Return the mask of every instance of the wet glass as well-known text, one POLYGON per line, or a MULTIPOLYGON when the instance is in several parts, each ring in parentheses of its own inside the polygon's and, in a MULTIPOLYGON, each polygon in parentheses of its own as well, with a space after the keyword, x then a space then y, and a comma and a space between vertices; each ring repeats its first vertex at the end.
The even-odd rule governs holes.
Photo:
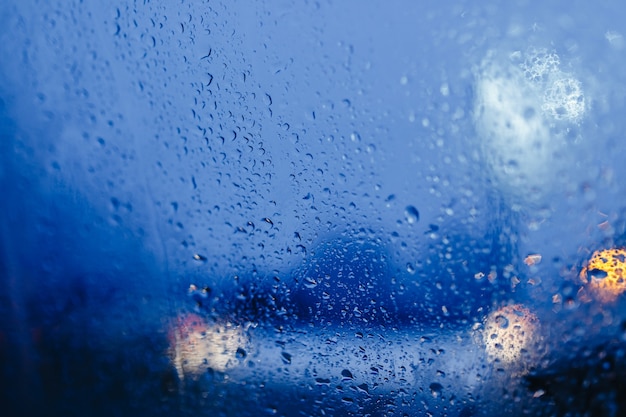
POLYGON ((0 359, 0 406, 2 415, 386 416, 617 415, 625 414, 626 348, 626 217, 624 145, 626 95, 624 7, 620 2, 432 2, 274 2, 184 1, 42 2, 5 0, 0 6, 0 359))

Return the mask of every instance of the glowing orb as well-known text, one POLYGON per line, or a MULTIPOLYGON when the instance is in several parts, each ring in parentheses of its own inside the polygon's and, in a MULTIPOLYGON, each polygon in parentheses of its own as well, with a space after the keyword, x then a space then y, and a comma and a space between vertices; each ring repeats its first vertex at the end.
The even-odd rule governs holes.
POLYGON ((169 350, 169 355, 180 379, 187 375, 198 375, 210 369, 223 372, 239 364, 241 360, 247 355, 246 349, 248 343, 242 328, 229 323, 218 325, 209 323, 201 316, 192 313, 179 315, 169 330, 168 337, 170 343, 169 350))
POLYGON ((562 155, 568 146, 567 137, 570 130, 582 121, 588 106, 581 82, 572 75, 562 70, 559 55, 544 49, 529 49, 524 52, 518 51, 505 55, 491 51, 476 70, 474 120, 484 153, 497 184, 503 193, 514 200, 539 200, 550 192, 557 171, 568 164, 562 155))
POLYGON ((616 300, 618 296, 626 291, 626 283, 625 279, 626 267, 626 249, 622 248, 615 248, 595 252, 580 273, 581 280, 587 284, 592 293, 596 295, 602 302, 612 302, 616 300))
POLYGON ((489 315, 485 322, 483 336, 483 340, 486 352, 490 360, 500 362, 504 364, 511 364, 518 363, 523 357, 529 353, 529 350, 537 339, 537 334, 539 322, 536 316, 524 306, 518 304, 500 308, 489 315))

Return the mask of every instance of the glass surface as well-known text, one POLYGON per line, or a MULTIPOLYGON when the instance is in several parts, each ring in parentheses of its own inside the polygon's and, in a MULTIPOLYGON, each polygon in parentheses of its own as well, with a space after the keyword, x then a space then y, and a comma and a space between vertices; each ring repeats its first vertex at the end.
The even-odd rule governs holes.
POLYGON ((0 5, 0 344, 0 415, 373 416, 625 415, 626 411, 626 271, 626 144, 626 46, 622 2, 500 1, 295 2, 171 1, 52 2, 5 0, 0 5))

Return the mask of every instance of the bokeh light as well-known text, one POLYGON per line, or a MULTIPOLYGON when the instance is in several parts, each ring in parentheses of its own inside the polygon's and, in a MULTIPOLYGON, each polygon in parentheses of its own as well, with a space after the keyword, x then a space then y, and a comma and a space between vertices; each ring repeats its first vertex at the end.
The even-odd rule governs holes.
POLYGON ((516 304, 502 307, 493 312, 486 318, 484 328, 483 337, 486 353, 491 361, 498 362, 507 365, 513 365, 518 363, 523 359, 524 355, 528 354, 532 348, 533 343, 538 340, 539 322, 535 314, 521 304, 516 304))
POLYGON ((183 313, 176 318, 168 333, 170 343, 169 350, 169 356, 181 381, 186 376, 197 376, 211 369, 219 372, 223 372, 236 366, 247 356, 248 344, 242 327, 230 323, 218 324, 211 324, 200 315, 193 313, 183 313))
POLYGON ((626 283, 624 279, 624 274, 626 266, 626 251, 623 247, 596 251, 582 269, 580 275, 581 280, 586 284, 592 294, 603 302, 614 302, 620 295, 626 291, 626 283))

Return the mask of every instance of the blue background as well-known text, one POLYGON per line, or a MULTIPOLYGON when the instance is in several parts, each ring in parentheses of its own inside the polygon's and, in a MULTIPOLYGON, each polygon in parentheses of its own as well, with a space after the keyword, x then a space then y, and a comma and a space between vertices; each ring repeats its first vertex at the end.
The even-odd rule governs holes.
POLYGON ((596 249, 622 243, 624 230, 624 112, 626 92, 624 7, 616 1, 409 2, 235 2, 203 1, 156 2, 6 1, 0 5, 0 256, 0 336, 3 401, 36 414, 39 399, 55 412, 130 413, 149 406, 162 413, 185 410, 179 402, 152 403, 162 384, 147 376, 166 371, 164 320, 194 307, 186 292, 190 284, 209 287, 220 301, 210 307, 213 315, 292 324, 437 328, 445 332, 478 320, 483 312, 504 301, 524 302, 547 314, 552 308, 552 296, 567 287, 584 260, 596 249), (477 85, 491 64, 506 65, 508 55, 534 47, 558 52, 562 70, 582 82, 587 107, 583 120, 566 128, 566 144, 555 156, 554 169, 541 178, 547 191, 535 199, 527 189, 503 187, 490 164, 476 119, 477 85), (330 305, 342 303, 347 312, 315 310, 324 290, 305 286, 305 277, 329 276, 330 305), (544 261, 531 272, 521 261, 530 253, 541 253, 544 261), (102 371, 122 363, 131 369, 132 378, 102 371), (473 276, 496 272, 495 282, 473 276), (510 276, 519 276, 522 282, 512 289, 510 276), (63 383, 54 379, 63 369, 68 375, 63 383), (539 277, 541 285, 528 284, 528 279, 539 277), (266 311, 287 311, 278 318, 266 311))

